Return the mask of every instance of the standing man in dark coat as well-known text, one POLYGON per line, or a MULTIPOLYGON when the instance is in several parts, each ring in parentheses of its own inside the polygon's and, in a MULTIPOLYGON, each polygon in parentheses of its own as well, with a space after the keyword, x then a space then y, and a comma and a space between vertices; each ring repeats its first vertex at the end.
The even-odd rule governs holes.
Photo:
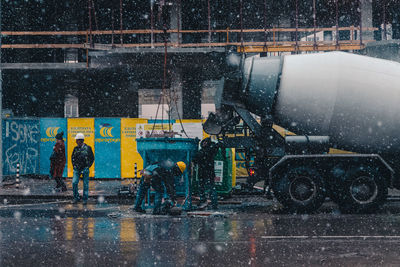
POLYGON ((56 143, 53 148, 53 151, 50 158, 50 173, 51 177, 55 179, 56 183, 56 190, 67 191, 67 188, 62 178, 65 165, 66 161, 65 150, 65 146, 63 138, 63 132, 59 133, 57 133, 55 137, 56 141, 56 143))
POLYGON ((206 195, 206 191, 208 191, 210 197, 212 209, 218 209, 218 198, 215 186, 215 182, 214 159, 219 149, 219 145, 212 142, 211 138, 207 137, 200 144, 200 149, 193 160, 194 163, 198 165, 199 191, 200 201, 199 205, 199 209, 204 209, 208 205, 206 195))
POLYGON ((82 133, 78 133, 75 138, 77 145, 74 149, 71 157, 72 161, 73 169, 73 182, 72 180, 73 187, 73 191, 74 199, 73 203, 76 204, 80 199, 78 191, 79 178, 82 174, 83 180, 83 195, 82 199, 85 206, 87 203, 89 192, 89 169, 94 162, 94 155, 91 147, 84 143, 84 136, 82 133))

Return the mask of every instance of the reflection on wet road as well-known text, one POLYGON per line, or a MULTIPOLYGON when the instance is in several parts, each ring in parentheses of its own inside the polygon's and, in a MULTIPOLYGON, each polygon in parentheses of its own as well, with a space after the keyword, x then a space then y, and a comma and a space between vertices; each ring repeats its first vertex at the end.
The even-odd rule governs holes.
MULTIPOLYGON (((141 266, 206 266, 215 265, 222 266, 322 265, 400 265, 398 253, 400 242, 400 216, 395 214, 361 215, 318 214, 314 215, 277 215, 261 213, 239 213, 225 212, 225 216, 195 217, 186 216, 176 217, 140 215, 130 211, 128 207, 113 206, 87 207, 95 211, 105 212, 112 216, 70 216, 68 211, 63 215, 33 216, 49 209, 69 210, 70 206, 49 205, 38 207, 29 207, 31 213, 27 213, 22 207, 12 208, 13 215, 0 218, 0 266, 42 265, 79 266, 118 265, 141 266)), ((76 212, 83 211, 78 207, 76 212)))

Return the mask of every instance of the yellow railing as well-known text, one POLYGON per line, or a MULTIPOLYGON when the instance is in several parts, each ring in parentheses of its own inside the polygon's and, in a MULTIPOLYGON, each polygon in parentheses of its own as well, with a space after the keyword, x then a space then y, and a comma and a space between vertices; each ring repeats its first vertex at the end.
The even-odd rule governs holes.
MULTIPOLYGON (((365 43, 374 41, 372 40, 354 40, 355 32, 359 32, 360 28, 353 26, 348 27, 302 28, 243 29, 239 29, 189 30, 179 30, 175 29, 163 31, 146 29, 142 30, 126 30, 114 31, 108 30, 86 31, 2 31, 1 33, 3 37, 16 36, 85 36, 86 40, 81 43, 22 43, 18 44, 12 43, 2 43, 1 48, 21 49, 38 48, 52 48, 56 49, 71 48, 102 50, 106 50, 116 48, 130 48, 161 47, 167 45, 167 47, 214 47, 237 46, 239 51, 250 52, 316 51, 335 50, 354 50, 363 48, 365 43), (348 30, 350 38, 348 40, 316 41, 282 41, 279 34, 286 33, 294 33, 301 34, 310 33, 308 37, 313 38, 312 34, 328 31, 339 33, 348 30), (119 36, 129 37, 129 35, 163 35, 177 34, 177 41, 157 42, 134 42, 114 43, 114 37, 119 36), (212 41, 209 37, 207 42, 182 43, 180 40, 183 34, 207 34, 209 35, 213 33, 222 33, 225 40, 222 42, 212 41), (251 33, 262 33, 268 37, 261 37, 256 41, 246 41, 245 35, 251 33), (111 36, 111 41, 104 43, 96 43, 92 41, 100 36, 111 36), (240 39, 240 41, 232 41, 232 34, 236 32, 236 39, 240 39)), ((379 28, 362 28, 363 32, 369 32, 377 30, 379 28)), ((154 40, 155 38, 148 39, 154 40)))

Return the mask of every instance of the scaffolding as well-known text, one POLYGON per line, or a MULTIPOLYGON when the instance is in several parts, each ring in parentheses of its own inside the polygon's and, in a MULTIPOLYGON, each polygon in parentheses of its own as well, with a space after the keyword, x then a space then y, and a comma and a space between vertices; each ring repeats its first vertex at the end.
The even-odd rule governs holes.
MULTIPOLYGON (((317 15, 316 0, 313 0, 312 5, 313 27, 299 27, 299 0, 294 0, 295 8, 294 27, 267 27, 267 1, 264 0, 263 27, 258 29, 245 28, 243 22, 243 0, 240 0, 238 14, 241 28, 233 29, 228 28, 222 29, 213 29, 211 19, 212 15, 210 1, 207 0, 207 29, 201 30, 183 30, 180 20, 181 13, 177 12, 177 24, 175 29, 167 29, 164 24, 162 29, 157 29, 155 22, 155 15, 160 19, 163 14, 162 8, 157 11, 153 8, 154 0, 150 6, 150 16, 149 21, 150 29, 123 29, 123 0, 119 0, 119 29, 114 29, 114 9, 112 13, 111 30, 99 30, 98 22, 94 0, 88 0, 87 8, 88 12, 88 29, 81 31, 5 31, 1 32, 2 36, 11 38, 5 38, 10 42, 0 45, 5 49, 66 49, 71 48, 88 50, 110 50, 118 48, 155 48, 159 47, 176 48, 199 48, 236 47, 238 52, 258 53, 263 52, 299 52, 345 50, 356 50, 363 49, 368 42, 374 42, 374 40, 363 40, 363 32, 373 32, 380 29, 373 27, 362 27, 361 0, 359 4, 360 11, 358 21, 358 26, 339 27, 339 9, 338 0, 334 0, 335 18, 335 23, 333 27, 317 27, 317 15), (33 43, 28 40, 17 44, 11 37, 16 36, 19 41, 21 37, 36 36, 43 37, 43 42, 37 42, 33 43), (65 36, 78 36, 77 41, 67 43, 63 42, 65 36), (190 42, 184 41, 184 36, 195 37, 196 41, 190 42), (316 35, 326 35, 330 38, 320 38, 316 35)), ((386 16, 384 3, 383 12, 384 38, 386 38, 386 16)), ((176 0, 173 4, 181 8, 181 0, 176 0)))

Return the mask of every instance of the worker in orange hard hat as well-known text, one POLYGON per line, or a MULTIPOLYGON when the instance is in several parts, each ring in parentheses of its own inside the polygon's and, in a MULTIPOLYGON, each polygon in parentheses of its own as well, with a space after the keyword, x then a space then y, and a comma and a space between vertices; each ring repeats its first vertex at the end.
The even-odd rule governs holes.
POLYGON ((151 164, 141 171, 141 175, 142 175, 134 206, 134 210, 138 212, 145 212, 142 206, 146 193, 151 186, 155 189, 155 194, 153 214, 156 215, 165 213, 169 213, 170 209, 174 206, 175 200, 175 194, 174 181, 176 176, 181 176, 184 172, 186 168, 186 164, 182 161, 171 164, 173 162, 167 161, 162 161, 164 162, 151 164), (165 202, 164 208, 162 211, 162 199, 164 192, 164 188, 163 184, 165 185, 167 196, 165 202))

